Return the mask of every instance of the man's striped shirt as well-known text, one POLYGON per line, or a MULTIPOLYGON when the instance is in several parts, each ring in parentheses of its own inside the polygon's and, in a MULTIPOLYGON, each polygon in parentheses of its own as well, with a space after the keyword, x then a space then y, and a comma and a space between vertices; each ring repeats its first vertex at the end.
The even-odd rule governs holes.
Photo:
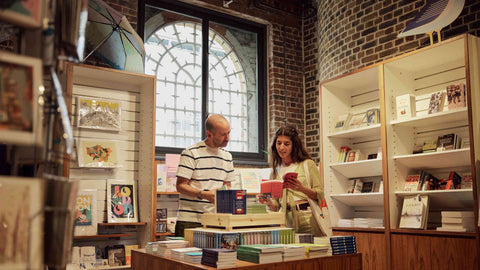
MULTIPOLYGON (((181 177, 191 180, 190 185, 197 189, 206 191, 221 188, 225 181, 234 181, 234 171, 232 157, 229 152, 220 148, 212 148, 208 146, 202 141, 184 150, 181 155, 176 177, 181 177)), ((184 194, 180 194, 178 220, 182 221, 197 222, 201 221, 200 215, 203 213, 214 213, 214 204, 206 200, 201 200, 196 197, 191 197, 184 194)))

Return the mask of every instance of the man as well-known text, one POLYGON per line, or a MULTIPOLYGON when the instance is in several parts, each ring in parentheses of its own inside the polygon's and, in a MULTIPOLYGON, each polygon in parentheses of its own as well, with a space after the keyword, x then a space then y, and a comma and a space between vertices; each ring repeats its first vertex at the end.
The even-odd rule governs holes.
POLYGON ((207 139, 184 150, 181 155, 177 173, 177 182, 176 186, 177 190, 180 194, 178 218, 175 229, 175 236, 184 236, 184 229, 188 228, 201 227, 201 213, 214 213, 215 191, 225 185, 229 186, 234 176, 234 171, 232 157, 230 153, 222 148, 227 146, 229 140, 230 126, 227 120, 221 115, 215 114, 208 117, 205 123, 207 139))

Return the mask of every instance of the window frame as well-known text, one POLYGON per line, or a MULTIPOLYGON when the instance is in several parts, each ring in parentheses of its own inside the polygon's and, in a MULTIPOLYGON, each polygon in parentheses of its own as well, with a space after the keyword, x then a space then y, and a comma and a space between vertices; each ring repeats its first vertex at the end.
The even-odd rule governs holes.
MULTIPOLYGON (((179 1, 169 0, 138 0, 138 34, 145 40, 144 34, 145 20, 145 6, 164 9, 202 19, 202 121, 206 120, 208 107, 208 51, 209 47, 203 45, 208 43, 209 21, 245 30, 251 31, 256 33, 258 38, 257 42, 257 70, 258 110, 258 152, 253 153, 230 151, 232 155, 235 164, 262 165, 267 165, 267 122, 267 29, 266 25, 261 24, 243 19, 216 11, 190 4, 179 1)), ((159 160, 163 160, 166 153, 180 154, 185 148, 155 146, 155 159, 159 160)), ((201 127, 202 133, 202 137, 205 138, 207 134, 203 123, 201 127)))

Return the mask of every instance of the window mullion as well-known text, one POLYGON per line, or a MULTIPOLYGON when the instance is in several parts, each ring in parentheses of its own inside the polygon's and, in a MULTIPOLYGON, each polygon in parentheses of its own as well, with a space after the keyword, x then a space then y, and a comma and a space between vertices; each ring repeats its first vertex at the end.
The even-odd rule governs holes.
MULTIPOLYGON (((209 48, 208 44, 209 44, 208 40, 209 36, 209 20, 204 18, 203 17, 202 24, 202 121, 203 121, 207 118, 209 110, 208 80, 209 76, 208 72, 209 62, 209 48)), ((202 138, 206 138, 206 131, 204 127, 203 122, 202 124, 202 138)))

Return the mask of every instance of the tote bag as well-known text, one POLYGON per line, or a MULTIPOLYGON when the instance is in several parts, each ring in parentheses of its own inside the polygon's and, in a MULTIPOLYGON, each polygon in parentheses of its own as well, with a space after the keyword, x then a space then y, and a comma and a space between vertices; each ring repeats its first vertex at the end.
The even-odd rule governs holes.
MULTIPOLYGON (((307 196, 310 207, 312 214, 320 228, 321 232, 328 237, 332 236, 332 230, 329 213, 325 197, 321 202, 313 200, 307 196)), ((306 161, 303 162, 305 174, 308 185, 311 189, 311 184, 308 167, 306 161)))

